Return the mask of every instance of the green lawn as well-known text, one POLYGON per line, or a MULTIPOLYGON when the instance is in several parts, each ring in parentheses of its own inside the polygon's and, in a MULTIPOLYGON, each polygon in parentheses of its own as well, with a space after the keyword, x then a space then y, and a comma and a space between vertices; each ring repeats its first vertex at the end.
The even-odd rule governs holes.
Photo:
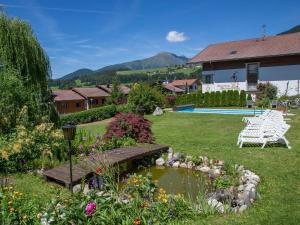
MULTIPOLYGON (((185 152, 190 154, 205 155, 213 158, 222 159, 243 165, 259 175, 261 178, 261 183, 259 186, 259 192, 262 198, 256 202, 251 209, 242 214, 231 214, 223 216, 214 216, 203 219, 199 218, 194 224, 276 224, 300 224, 300 112, 295 112, 298 114, 292 117, 291 123, 292 127, 286 136, 291 143, 292 149, 277 147, 271 147, 263 149, 251 147, 240 149, 236 146, 237 135, 245 125, 241 120, 243 116, 229 115, 195 114, 173 113, 169 113, 161 117, 148 117, 153 123, 153 129, 157 143, 169 144, 175 151, 185 152)), ((97 127, 93 126, 88 129, 94 132, 103 131, 103 125, 97 127)))
MULTIPOLYGON (((261 177, 261 182, 258 190, 261 196, 260 200, 256 201, 252 208, 241 214, 216 215, 205 218, 200 218, 189 224, 260 224, 264 225, 269 224, 287 225, 288 224, 300 224, 300 119, 300 112, 296 112, 297 115, 292 117, 291 123, 292 127, 286 136, 293 146, 291 150, 281 147, 271 147, 264 149, 252 147, 240 149, 236 146, 237 135, 244 126, 241 120, 242 116, 228 115, 195 114, 175 113, 168 113, 160 117, 149 116, 148 118, 153 122, 153 130, 157 143, 166 144, 170 146, 176 151, 185 152, 189 154, 205 155, 217 159, 222 159, 243 165, 257 174, 261 177)), ((29 192, 25 187, 26 183, 25 177, 31 183, 36 182, 41 188, 36 190, 37 194, 50 193, 48 196, 56 194, 46 183, 30 175, 27 175, 17 182, 17 185, 29 192)), ((86 129, 94 133, 103 133, 105 124, 80 127, 86 129)))

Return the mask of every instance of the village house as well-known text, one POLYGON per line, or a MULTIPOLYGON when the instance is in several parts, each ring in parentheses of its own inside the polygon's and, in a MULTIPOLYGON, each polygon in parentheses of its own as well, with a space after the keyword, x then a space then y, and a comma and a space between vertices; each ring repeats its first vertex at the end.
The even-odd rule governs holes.
POLYGON ((85 110, 85 101, 84 97, 83 97, 77 93, 71 90, 55 90, 54 92, 53 90, 53 95, 56 108, 59 114, 64 114, 68 113, 77 112, 85 110))
POLYGON ((195 66, 202 65, 203 70, 202 75, 202 92, 220 91, 227 90, 244 90, 250 93, 256 93, 258 83, 264 83, 269 82, 278 87, 278 95, 294 95, 299 94, 300 66, 300 32, 289 34, 264 37, 238 41, 234 41, 215 44, 210 45, 189 61, 188 64, 195 66))
POLYGON ((181 89, 188 93, 194 92, 198 90, 198 80, 196 79, 186 79, 182 80, 174 80, 169 84, 173 86, 181 89))
POLYGON ((185 90, 182 89, 177 87, 170 84, 164 84, 162 85, 163 89, 163 92, 169 94, 180 94, 185 93, 185 90))
POLYGON ((85 109, 89 109, 102 106, 105 104, 106 98, 110 96, 108 93, 97 87, 87 87, 83 88, 72 88, 72 92, 73 91, 84 97, 85 101, 85 109))

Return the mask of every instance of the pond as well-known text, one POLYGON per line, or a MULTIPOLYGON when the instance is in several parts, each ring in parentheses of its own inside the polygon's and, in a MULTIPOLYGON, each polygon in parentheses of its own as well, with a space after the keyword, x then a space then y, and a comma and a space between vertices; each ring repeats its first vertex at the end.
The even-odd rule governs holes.
POLYGON ((202 190, 206 187, 206 183, 210 183, 208 177, 204 174, 198 171, 194 171, 190 169, 182 168, 162 167, 154 166, 149 167, 141 169, 133 169, 128 172, 131 174, 139 174, 144 176, 148 173, 152 174, 153 181, 157 182, 158 187, 165 189, 168 194, 180 194, 184 195, 187 199, 195 200, 198 195, 200 190, 202 190))

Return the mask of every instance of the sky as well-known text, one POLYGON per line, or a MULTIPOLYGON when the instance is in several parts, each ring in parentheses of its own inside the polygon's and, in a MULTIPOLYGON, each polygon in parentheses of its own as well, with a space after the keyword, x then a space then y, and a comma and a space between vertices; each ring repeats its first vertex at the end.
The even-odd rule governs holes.
POLYGON ((266 25, 266 35, 274 35, 300 24, 300 0, 253 0, 249 1, 239 0, 119 0, 0 0, 0 4, 4 4, 6 13, 11 16, 16 16, 30 23, 38 39, 50 58, 53 78, 57 78, 81 68, 99 69, 104 66, 150 57, 160 52, 170 52, 188 57, 192 57, 208 45, 214 43, 258 37, 262 36, 263 32, 262 26, 266 25))

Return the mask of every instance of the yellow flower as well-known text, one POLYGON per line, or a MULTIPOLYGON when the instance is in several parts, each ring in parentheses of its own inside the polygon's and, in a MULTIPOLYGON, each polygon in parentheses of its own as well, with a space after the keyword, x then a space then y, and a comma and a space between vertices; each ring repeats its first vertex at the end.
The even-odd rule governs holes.
POLYGON ((20 143, 16 142, 18 143, 14 143, 12 147, 12 148, 15 153, 19 153, 20 152, 22 147, 20 143))
POLYGON ((27 215, 23 215, 22 218, 23 220, 27 220, 28 216, 27 218, 27 215))
POLYGON ((10 205, 14 202, 11 201, 9 201, 8 204, 10 205))

